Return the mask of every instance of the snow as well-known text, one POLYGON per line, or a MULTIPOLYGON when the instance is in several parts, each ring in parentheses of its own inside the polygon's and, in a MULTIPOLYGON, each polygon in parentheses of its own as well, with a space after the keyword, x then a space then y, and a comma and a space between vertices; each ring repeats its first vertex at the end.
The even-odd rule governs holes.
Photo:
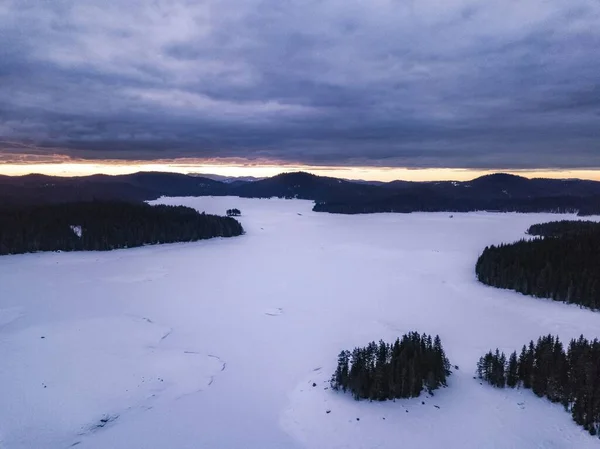
POLYGON ((9 324, 17 319, 22 316, 22 309, 19 307, 10 307, 12 308, 0 309, 0 328, 5 325, 9 324))
POLYGON ((600 443, 577 426, 563 409, 526 391, 496 390, 473 379, 476 360, 491 347, 511 351, 547 332, 557 334, 565 341, 580 334, 593 339, 600 328, 600 313, 480 285, 474 278, 474 262, 485 245, 520 239, 530 224, 574 216, 475 213, 465 214, 383 214, 352 216, 313 213, 311 201, 206 197, 202 198, 160 198, 160 203, 189 205, 207 213, 220 213, 233 206, 242 210, 245 235, 234 238, 102 252, 28 254, 0 257, 0 398, 0 448, 152 448, 262 448, 444 448, 448 449, 569 448, 596 448, 600 443), (381 403, 357 402, 326 387, 339 351, 382 338, 389 341, 410 330, 440 335, 452 364, 460 367, 450 378, 450 387, 436 392, 434 397, 381 403))
POLYGON ((77 237, 81 238, 82 236, 82 227, 78 225, 71 225, 70 227, 72 231, 76 234, 77 237))
POLYGON ((224 366, 217 357, 166 345, 164 341, 173 330, 155 324, 146 319, 125 316, 85 319, 32 326, 10 334, 0 342, 3 366, 0 370, 0 383, 10 386, 10 394, 3 394, 3 404, 10 412, 2 417, 2 426, 14 430, 4 442, 9 448, 26 442, 25 447, 66 447, 78 442, 82 442, 105 424, 126 418, 204 389, 224 366), (24 419, 31 412, 34 403, 35 421, 24 419), (26 441, 21 437, 30 432, 26 441))

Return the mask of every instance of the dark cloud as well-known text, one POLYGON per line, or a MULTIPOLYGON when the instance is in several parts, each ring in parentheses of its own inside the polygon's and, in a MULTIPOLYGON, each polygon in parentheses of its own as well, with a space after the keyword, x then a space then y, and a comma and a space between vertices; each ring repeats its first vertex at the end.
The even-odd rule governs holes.
POLYGON ((317 164, 429 167, 514 168, 555 168, 600 167, 600 6, 597 0, 531 0, 527 2, 500 0, 406 0, 340 1, 218 0, 94 1, 57 0, 52 2, 5 0, 0 6, 0 140, 36 142, 36 148, 86 158, 148 159, 182 157, 240 157, 317 164))

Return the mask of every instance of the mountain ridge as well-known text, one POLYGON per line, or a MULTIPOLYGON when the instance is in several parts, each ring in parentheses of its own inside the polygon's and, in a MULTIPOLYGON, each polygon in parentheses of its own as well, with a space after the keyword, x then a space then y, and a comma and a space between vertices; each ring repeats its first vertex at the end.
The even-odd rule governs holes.
POLYGON ((315 201, 314 211, 352 214, 357 213, 390 212, 494 210, 520 212, 578 212, 584 215, 600 213, 600 182, 588 180, 533 178, 504 173, 489 174, 466 181, 435 181, 415 182, 399 180, 376 184, 315 175, 305 172, 292 172, 250 181, 231 179, 221 181, 202 176, 160 172, 138 172, 124 175, 96 175, 73 177, 59 177, 37 174, 14 176, 0 175, 0 204, 26 204, 102 200, 148 201, 164 196, 235 196, 251 198, 265 198, 272 197, 305 199, 315 201))

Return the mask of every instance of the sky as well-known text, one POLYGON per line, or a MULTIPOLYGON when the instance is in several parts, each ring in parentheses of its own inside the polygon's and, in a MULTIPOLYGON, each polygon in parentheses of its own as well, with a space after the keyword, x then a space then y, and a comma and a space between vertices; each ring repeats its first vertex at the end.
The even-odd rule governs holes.
POLYGON ((195 171, 259 175, 298 167, 315 171, 345 173, 354 178, 417 177, 454 177, 494 171, 600 178, 600 2, 596 0, 244 0, 51 0, 2 0, 0 6, 0 173, 45 172, 56 174, 129 171, 143 167, 173 171, 195 171))

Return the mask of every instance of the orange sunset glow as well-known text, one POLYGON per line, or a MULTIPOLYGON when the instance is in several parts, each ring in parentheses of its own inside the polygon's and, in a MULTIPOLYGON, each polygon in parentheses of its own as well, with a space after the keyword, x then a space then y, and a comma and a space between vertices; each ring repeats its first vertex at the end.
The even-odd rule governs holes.
POLYGON ((357 180, 382 181, 404 180, 415 181, 455 180, 460 181, 469 180, 487 174, 499 172, 510 173, 530 178, 546 178, 563 179, 572 178, 600 180, 600 170, 588 169, 554 170, 550 169, 528 170, 501 169, 493 170, 450 168, 365 167, 357 166, 320 166, 284 164, 240 162, 234 163, 219 163, 213 160, 207 161, 185 159, 175 160, 166 161, 75 161, 56 163, 8 163, 0 164, 0 174, 14 176, 37 173, 55 176, 84 176, 94 174, 120 175, 143 171, 153 171, 183 173, 198 173, 237 177, 249 176, 258 177, 267 177, 287 172, 304 171, 318 175, 357 180))

